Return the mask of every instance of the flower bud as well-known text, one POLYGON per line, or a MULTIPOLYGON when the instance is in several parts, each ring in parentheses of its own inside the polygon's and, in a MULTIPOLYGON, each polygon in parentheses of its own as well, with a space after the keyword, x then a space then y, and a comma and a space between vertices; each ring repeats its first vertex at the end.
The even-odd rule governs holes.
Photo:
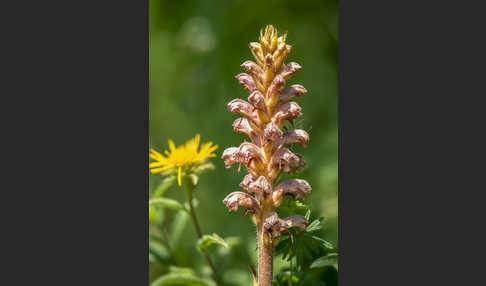
POLYGON ((263 158, 261 151, 259 147, 252 143, 247 142, 243 142, 240 146, 235 154, 237 161, 241 164, 247 165, 248 164, 250 160, 255 159, 262 160, 263 158))
POLYGON ((249 47, 255 59, 260 66, 263 66, 264 60, 263 53, 260 43, 255 42, 251 42, 250 44, 249 42, 249 47))
POLYGON ((295 154, 286 148, 277 150, 272 157, 271 162, 272 165, 277 165, 275 166, 285 172, 292 173, 302 170, 305 165, 305 163, 299 155, 295 154))
POLYGON ((245 69, 247 73, 248 72, 251 73, 254 77, 259 78, 260 78, 263 73, 263 71, 261 67, 252 61, 245 61, 242 65, 241 63, 241 67, 245 69))
POLYGON ((270 193, 272 189, 271 186, 267 180, 264 176, 260 176, 258 179, 250 183, 247 190, 250 193, 255 193, 256 197, 258 201, 263 201, 264 197, 266 193, 270 193))
POLYGON ((254 108, 251 104, 241 99, 234 99, 228 103, 227 106, 228 110, 234 114, 239 112, 240 113, 246 117, 252 117, 252 113, 254 109, 254 108))
POLYGON ((279 74, 286 80, 295 72, 302 68, 301 67, 298 63, 294 62, 291 62, 287 64, 283 64, 281 68, 279 74))
POLYGON ((308 225, 309 224, 307 220, 304 216, 298 215, 293 215, 291 216, 290 216, 280 220, 282 230, 283 229, 288 229, 293 227, 297 227, 298 228, 303 232, 308 225))
POLYGON ((250 186, 250 184, 256 180, 256 179, 251 173, 247 174, 239 185, 241 187, 245 190, 248 190, 250 186))
POLYGON ((230 168, 233 164, 237 163, 236 160, 235 154, 238 152, 239 148, 235 147, 229 147, 223 151, 222 158, 223 159, 224 159, 225 166, 226 168, 230 168))
POLYGON ((280 129, 274 122, 271 122, 267 124, 264 130, 264 135, 265 139, 269 140, 274 141, 282 137, 283 136, 283 132, 280 129))
POLYGON ((236 77, 240 84, 244 86, 249 92, 253 92, 253 91, 257 90, 256 84, 251 76, 245 73, 241 73, 236 76, 236 77))
POLYGON ((290 100, 296 96, 299 96, 307 92, 307 90, 301 85, 295 84, 283 89, 281 92, 279 99, 280 102, 286 102, 290 100))
POLYGON ((288 102, 278 107, 272 119, 275 123, 279 125, 283 124, 284 119, 285 120, 291 120, 301 116, 301 107, 295 102, 288 102))
POLYGON ((263 227, 270 233, 271 233, 272 238, 277 238, 281 236, 281 225, 282 221, 281 220, 275 212, 271 212, 264 220, 263 227))
POLYGON ((277 75, 273 80, 270 86, 267 91, 266 97, 269 98, 279 92, 281 88, 285 83, 285 81, 283 77, 279 75, 277 75))
POLYGON ((310 184, 305 180, 301 179, 291 179, 280 184, 274 189, 273 193, 275 193, 275 197, 278 198, 278 196, 287 195, 289 194, 294 196, 296 199, 300 199, 304 198, 304 195, 310 193, 312 189, 311 188, 310 184))
POLYGON ((278 140, 275 143, 275 144, 274 148, 285 147, 294 144, 298 144, 304 147, 306 147, 306 145, 309 139, 309 137, 308 133, 304 130, 299 129, 295 129, 287 132, 278 140))
POLYGON ((223 202, 228 208, 230 212, 233 211, 237 211, 240 206, 247 208, 250 211, 256 212, 259 208, 258 202, 253 197, 246 193, 242 192, 233 192, 224 198, 223 202))
POLYGON ((260 91, 256 90, 257 91, 252 92, 248 98, 248 101, 253 104, 255 105, 255 107, 261 110, 265 110, 265 105, 264 96, 260 91))
POLYGON ((252 128, 247 118, 242 117, 237 119, 233 122, 233 128, 236 133, 242 133, 246 134, 250 137, 253 142, 257 142, 259 144, 261 143, 261 139, 259 134, 252 128))

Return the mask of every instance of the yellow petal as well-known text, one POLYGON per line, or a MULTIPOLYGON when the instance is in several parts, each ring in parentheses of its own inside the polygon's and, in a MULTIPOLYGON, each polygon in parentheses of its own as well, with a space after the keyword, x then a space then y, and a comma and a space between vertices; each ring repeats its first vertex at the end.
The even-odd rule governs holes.
POLYGON ((168 141, 169 147, 171 152, 174 152, 176 149, 175 145, 172 139, 169 139, 168 141))
POLYGON ((178 185, 181 186, 182 185, 181 178, 181 167, 179 167, 178 170, 178 185))
POLYGON ((149 164, 149 168, 153 168, 158 167, 165 165, 167 165, 163 162, 158 161, 156 162, 152 162, 149 164))

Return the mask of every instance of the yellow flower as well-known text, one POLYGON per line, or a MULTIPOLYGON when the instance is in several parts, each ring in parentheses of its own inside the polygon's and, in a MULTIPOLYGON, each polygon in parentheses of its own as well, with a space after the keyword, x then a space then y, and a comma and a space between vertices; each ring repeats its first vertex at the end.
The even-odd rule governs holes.
POLYGON ((164 152, 166 156, 151 148, 150 158, 154 160, 149 166, 151 173, 159 173, 171 169, 177 169, 178 185, 181 186, 182 168, 190 170, 192 167, 208 158, 217 156, 213 153, 218 147, 218 145, 213 145, 213 142, 209 142, 202 144, 199 149, 200 136, 198 133, 196 136, 188 141, 184 144, 176 147, 172 139, 168 141, 170 151, 166 150, 164 152))

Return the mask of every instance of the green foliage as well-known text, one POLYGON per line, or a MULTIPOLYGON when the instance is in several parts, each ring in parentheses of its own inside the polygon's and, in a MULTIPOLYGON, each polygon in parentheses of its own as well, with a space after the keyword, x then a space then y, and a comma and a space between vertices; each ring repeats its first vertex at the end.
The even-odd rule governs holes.
POLYGON ((163 275, 150 284, 150 286, 170 286, 175 285, 198 286, 213 286, 214 283, 207 279, 203 279, 195 275, 194 271, 189 268, 183 268, 171 267, 168 274, 163 275))
POLYGON ((167 250, 164 246, 157 242, 153 240, 149 242, 149 256, 151 256, 153 260, 152 262, 166 262, 170 261, 170 256, 167 250))
MULTIPOLYGON (((305 230, 303 231, 293 228, 283 235, 276 247, 276 255, 280 254, 288 261, 295 257, 299 265, 304 265, 314 260, 315 256, 321 254, 333 249, 332 244, 325 240, 313 234, 315 232, 321 229, 323 217, 319 217, 319 218, 311 222, 305 230)), ((306 213, 306 217, 309 221, 310 215, 310 210, 306 213)))
POLYGON ((226 248, 229 248, 229 244, 222 238, 215 233, 211 234, 213 235, 205 235, 197 241, 197 246, 200 251, 204 253, 208 252, 210 246, 214 244, 217 244, 222 246, 226 248))
POLYGON ((163 179, 162 181, 153 192, 152 196, 150 197, 154 198, 158 198, 162 196, 174 183, 176 178, 174 176, 170 176, 163 179))
POLYGON ((183 205, 176 200, 167 198, 159 197, 161 198, 156 198, 149 201, 149 205, 154 205, 179 211, 185 211, 185 209, 183 205))
POLYGON ((311 263, 310 268, 316 268, 323 267, 327 266, 334 265, 338 264, 338 254, 336 253, 331 253, 329 254, 321 257, 317 259, 313 262, 311 263))

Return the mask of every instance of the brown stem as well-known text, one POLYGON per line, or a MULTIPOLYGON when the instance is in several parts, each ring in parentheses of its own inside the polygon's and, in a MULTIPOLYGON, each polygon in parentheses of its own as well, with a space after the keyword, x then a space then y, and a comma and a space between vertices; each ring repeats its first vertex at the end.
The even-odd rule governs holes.
POLYGON ((273 245, 272 240, 268 234, 263 227, 263 223, 261 219, 257 226, 258 250, 258 286, 271 286, 273 278, 273 245))
MULTIPOLYGON (((187 196, 189 208, 189 212, 196 232, 199 238, 202 238, 202 233, 194 208, 192 201, 193 201, 193 193, 195 186, 190 183, 189 182, 190 186, 187 189, 187 196)), ((211 259, 207 253, 203 254, 206 260, 212 271, 213 280, 214 280, 217 286, 221 285, 216 269, 211 259)), ((188 183, 186 180, 186 184, 188 183)))

